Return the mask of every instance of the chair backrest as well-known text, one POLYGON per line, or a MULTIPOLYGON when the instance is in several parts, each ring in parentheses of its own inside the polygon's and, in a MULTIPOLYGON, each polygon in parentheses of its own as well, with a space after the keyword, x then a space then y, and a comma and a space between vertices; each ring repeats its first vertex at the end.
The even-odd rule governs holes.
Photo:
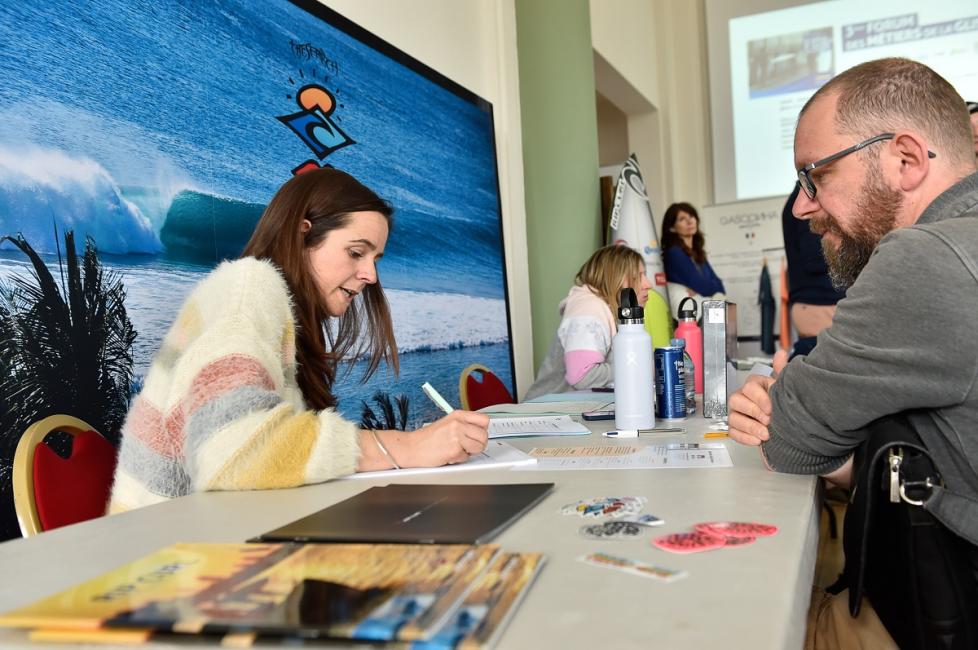
POLYGON ((115 448, 92 427, 80 419, 63 415, 53 415, 32 424, 23 434, 15 452, 12 477, 15 509, 22 534, 28 536, 44 531, 104 515, 114 474, 117 454, 115 448), (49 434, 58 431, 72 435, 72 448, 70 457, 62 458, 43 441, 49 434))
POLYGON ((514 402, 513 398, 504 383, 486 367, 479 364, 472 364, 462 371, 459 382, 459 392, 462 408, 466 410, 476 410, 493 405, 514 402))

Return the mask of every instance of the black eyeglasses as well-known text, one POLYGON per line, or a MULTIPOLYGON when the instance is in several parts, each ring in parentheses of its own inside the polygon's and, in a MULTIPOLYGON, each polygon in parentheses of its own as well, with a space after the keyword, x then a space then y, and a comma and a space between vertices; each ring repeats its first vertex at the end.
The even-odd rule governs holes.
MULTIPOLYGON (((896 135, 893 133, 884 133, 865 140, 829 156, 807 165, 802 168, 797 170, 797 174, 799 183, 809 198, 814 199, 818 190, 810 176, 810 173, 817 168, 828 164, 874 143, 885 140, 891 139, 896 135)), ((935 158, 936 154, 928 150, 928 158, 935 158)))

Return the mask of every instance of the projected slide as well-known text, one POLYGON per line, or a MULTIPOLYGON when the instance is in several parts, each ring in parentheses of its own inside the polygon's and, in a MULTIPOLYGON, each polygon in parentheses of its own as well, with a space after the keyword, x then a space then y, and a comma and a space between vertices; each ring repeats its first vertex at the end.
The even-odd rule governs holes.
POLYGON ((905 56, 929 65, 950 81, 965 99, 978 100, 978 4, 971 0, 942 0, 926 3, 909 0, 890 0, 884 3, 835 0, 732 19, 729 23, 729 37, 737 199, 739 200, 785 194, 794 182, 792 146, 798 111, 816 90, 835 75, 859 63, 883 57, 905 56))

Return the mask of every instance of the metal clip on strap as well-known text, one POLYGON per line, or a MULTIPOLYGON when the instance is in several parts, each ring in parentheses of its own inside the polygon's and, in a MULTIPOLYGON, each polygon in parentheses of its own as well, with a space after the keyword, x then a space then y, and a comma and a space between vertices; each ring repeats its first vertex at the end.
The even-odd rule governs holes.
POLYGON ((899 488, 899 497, 905 502, 911 505, 921 507, 930 497, 931 490, 937 485, 931 477, 927 477, 924 481, 900 481, 899 488), (925 488, 927 491, 926 495, 919 499, 913 499, 907 495, 907 488, 914 490, 918 488, 925 488))
POLYGON ((889 450, 888 466, 889 468, 889 499, 891 503, 899 503, 901 497, 903 497, 902 486, 899 475, 903 454, 902 448, 894 447, 889 450))

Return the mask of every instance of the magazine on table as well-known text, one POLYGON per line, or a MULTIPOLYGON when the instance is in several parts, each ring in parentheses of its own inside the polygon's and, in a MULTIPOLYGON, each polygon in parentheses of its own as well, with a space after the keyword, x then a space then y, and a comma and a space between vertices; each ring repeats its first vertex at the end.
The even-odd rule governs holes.
POLYGON ((504 553, 496 545, 235 544, 187 544, 176 544, 38 602, 0 615, 0 626, 29 628, 40 634, 57 632, 61 639, 92 639, 92 632, 105 631, 107 638, 124 642, 120 629, 138 630, 177 635, 248 635, 286 639, 338 639, 407 645, 420 648, 485 648, 495 641, 540 568, 544 557, 536 553, 504 553))

